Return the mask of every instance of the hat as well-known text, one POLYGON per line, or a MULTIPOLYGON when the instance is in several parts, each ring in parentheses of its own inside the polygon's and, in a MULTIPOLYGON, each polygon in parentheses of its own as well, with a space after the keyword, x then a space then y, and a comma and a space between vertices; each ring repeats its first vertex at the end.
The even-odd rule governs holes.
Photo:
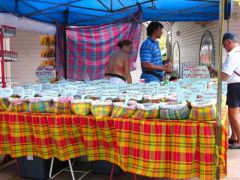
POLYGON ((232 32, 227 32, 225 33, 224 33, 222 41, 223 42, 226 40, 232 40, 237 41, 238 36, 236 36, 238 35, 232 32))

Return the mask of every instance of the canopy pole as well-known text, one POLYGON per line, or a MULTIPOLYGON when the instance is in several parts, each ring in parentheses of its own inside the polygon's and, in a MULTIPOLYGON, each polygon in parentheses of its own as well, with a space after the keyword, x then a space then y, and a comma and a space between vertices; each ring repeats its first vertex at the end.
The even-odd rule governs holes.
MULTIPOLYGON (((219 3, 219 37, 218 56, 218 68, 217 66, 218 72, 218 78, 217 105, 217 128, 216 135, 217 147, 216 151, 218 151, 218 155, 220 155, 221 151, 221 129, 222 111, 222 70, 222 40, 224 28, 224 14, 225 0, 220 0, 219 3)), ((217 156, 216 170, 216 179, 219 180, 220 180, 220 162, 221 164, 220 158, 221 157, 217 156)))
POLYGON ((100 3, 98 4, 101 4, 106 10, 111 12, 111 8, 110 10, 101 0, 96 0, 100 3))
POLYGON ((19 10, 19 3, 18 5, 19 0, 15 0, 15 11, 18 16, 19 10))
POLYGON ((110 2, 110 10, 113 11, 113 4, 112 0, 110 2))
POLYGON ((66 52, 67 46, 66 48, 67 44, 67 41, 66 43, 67 35, 66 35, 68 20, 69 14, 69 10, 68 8, 63 12, 64 16, 64 52, 65 50, 64 55, 64 71, 65 79, 67 79, 67 56, 66 52))

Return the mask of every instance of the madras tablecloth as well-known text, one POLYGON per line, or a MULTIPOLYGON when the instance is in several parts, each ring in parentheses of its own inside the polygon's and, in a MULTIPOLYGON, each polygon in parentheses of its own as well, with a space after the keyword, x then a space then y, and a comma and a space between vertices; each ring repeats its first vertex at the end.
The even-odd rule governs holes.
MULTIPOLYGON (((0 154, 9 154, 13 157, 17 157, 29 155, 39 156, 45 159, 56 157, 61 160, 65 160, 85 155, 87 155, 89 160, 106 160, 118 165, 125 171, 152 177, 166 177, 176 179, 183 179, 187 178, 198 177, 202 180, 214 179, 216 164, 216 144, 215 146, 216 138, 216 123, 212 121, 206 122, 183 120, 179 121, 175 120, 170 120, 166 121, 160 120, 145 120, 108 118, 96 120, 91 116, 61 115, 45 114, 0 112, 0 154)), ((222 144, 221 155, 226 162, 227 136, 227 121, 222 120, 222 144)), ((221 166, 221 176, 226 175, 226 163, 221 166)))

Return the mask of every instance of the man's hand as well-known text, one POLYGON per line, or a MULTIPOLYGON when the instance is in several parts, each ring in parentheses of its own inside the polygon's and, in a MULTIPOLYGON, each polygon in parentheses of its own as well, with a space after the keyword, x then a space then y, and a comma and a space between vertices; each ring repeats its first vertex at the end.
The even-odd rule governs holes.
POLYGON ((168 58, 167 61, 172 64, 174 61, 174 59, 172 58, 168 58))
POLYGON ((171 73, 173 68, 172 69, 172 65, 173 64, 169 63, 165 65, 164 64, 163 68, 166 73, 171 73))
POLYGON ((207 67, 209 71, 210 74, 212 72, 214 68, 211 66, 207 66, 207 67))

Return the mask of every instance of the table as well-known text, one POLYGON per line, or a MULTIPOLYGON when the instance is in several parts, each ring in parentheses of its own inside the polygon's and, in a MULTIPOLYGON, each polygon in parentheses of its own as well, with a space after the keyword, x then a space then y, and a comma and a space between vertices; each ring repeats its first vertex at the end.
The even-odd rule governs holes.
MULTIPOLYGON (((108 117, 100 120, 96 120, 91 116, 62 115, 26 113, 0 112, 0 154, 8 154, 13 157, 28 156, 38 156, 46 159, 56 157, 61 160, 66 160, 84 155, 87 155, 89 160, 104 160, 109 161, 118 165, 125 171, 151 177, 164 177, 176 179, 183 179, 187 178, 198 177, 202 180, 214 179, 216 164, 216 135, 216 122, 212 121, 207 122, 203 122, 187 120, 145 120, 113 118, 108 117)), ((224 118, 222 122, 222 143, 221 156, 226 162, 227 140, 227 122, 224 118)), ((221 177, 226 176, 226 163, 221 165, 221 177)))

